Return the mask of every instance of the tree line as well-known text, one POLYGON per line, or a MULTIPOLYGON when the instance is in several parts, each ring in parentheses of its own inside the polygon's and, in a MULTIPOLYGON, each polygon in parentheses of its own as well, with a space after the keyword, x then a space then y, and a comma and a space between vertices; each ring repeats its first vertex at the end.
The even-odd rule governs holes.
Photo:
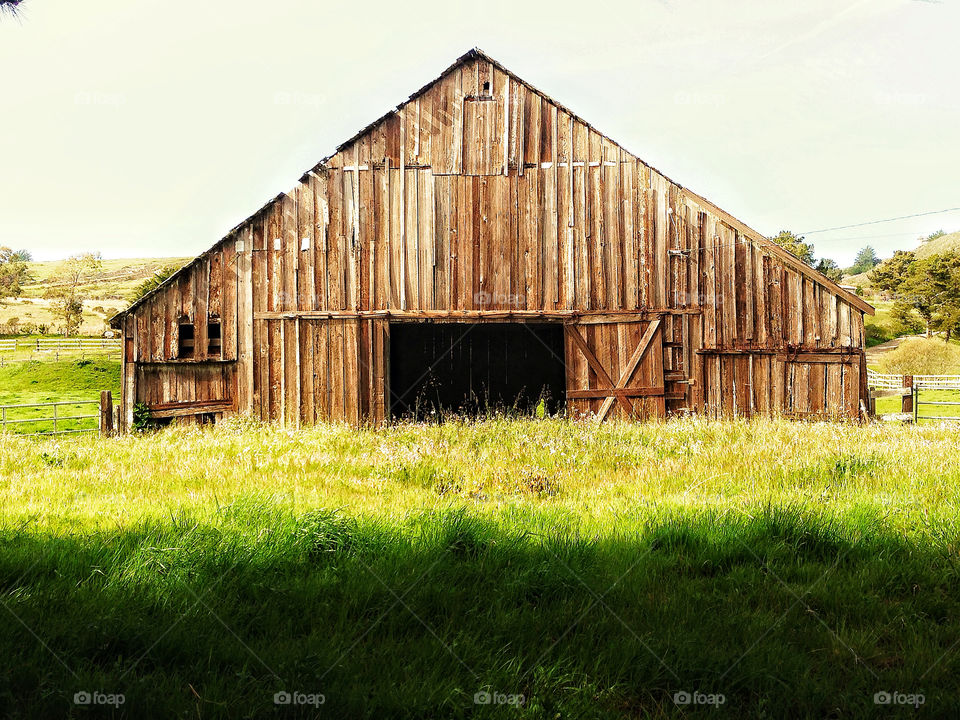
MULTIPOLYGON (((919 259, 913 251, 896 251, 891 258, 881 261, 871 246, 866 246, 858 253, 852 266, 842 271, 832 259, 816 258, 813 244, 785 229, 771 240, 836 282, 846 275, 866 274, 873 288, 890 294, 894 302, 890 316, 904 328, 915 331, 925 330, 928 336, 934 332, 942 332, 948 342, 954 335, 960 335, 960 253, 950 251, 919 259)), ((939 230, 920 240, 929 242, 945 235, 945 231, 939 230)))

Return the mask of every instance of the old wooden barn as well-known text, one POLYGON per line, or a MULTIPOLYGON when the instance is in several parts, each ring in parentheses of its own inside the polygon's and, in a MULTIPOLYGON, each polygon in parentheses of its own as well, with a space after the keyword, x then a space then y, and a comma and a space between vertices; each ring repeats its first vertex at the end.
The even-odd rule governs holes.
POLYGON ((124 337, 122 419, 129 428, 135 403, 146 403, 155 418, 181 417, 205 422, 234 412, 295 425, 323 420, 379 423, 396 416, 496 404, 527 406, 540 400, 573 416, 657 418, 687 412, 718 416, 782 413, 792 417, 856 418, 865 395, 864 316, 871 307, 700 196, 677 184, 476 49, 461 57, 438 78, 349 140, 199 257, 112 321, 124 337))

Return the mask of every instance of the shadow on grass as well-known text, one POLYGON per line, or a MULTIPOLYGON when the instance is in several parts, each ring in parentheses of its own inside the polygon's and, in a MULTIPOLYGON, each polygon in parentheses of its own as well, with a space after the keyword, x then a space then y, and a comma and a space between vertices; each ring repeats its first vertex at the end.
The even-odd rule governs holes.
POLYGON ((728 716, 749 717, 862 717, 878 713, 874 694, 889 691, 892 704, 922 694, 924 713, 949 714, 960 692, 956 677, 960 616, 956 584, 957 528, 944 529, 930 545, 919 546, 892 535, 875 517, 820 518, 789 508, 767 508, 751 518, 701 512, 621 519, 619 527, 600 537, 584 536, 541 513, 499 524, 463 511, 421 514, 397 526, 322 510, 295 517, 264 504, 238 503, 203 524, 185 516, 112 534, 57 536, 7 529, 0 534, 0 653, 0 713, 10 717, 518 717, 531 718, 728 716), (120 704, 76 704, 77 692, 89 692, 93 703, 124 698, 120 704))

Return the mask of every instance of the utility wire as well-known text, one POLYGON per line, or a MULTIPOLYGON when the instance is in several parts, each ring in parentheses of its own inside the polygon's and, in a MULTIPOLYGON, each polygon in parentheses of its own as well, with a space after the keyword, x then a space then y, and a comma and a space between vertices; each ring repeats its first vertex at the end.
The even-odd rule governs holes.
POLYGON ((955 207, 942 210, 925 212, 886 219, 872 221, 861 223, 803 232, 799 235, 806 235, 831 231, 865 226, 924 216, 939 214, 960 210, 960 207, 955 207))

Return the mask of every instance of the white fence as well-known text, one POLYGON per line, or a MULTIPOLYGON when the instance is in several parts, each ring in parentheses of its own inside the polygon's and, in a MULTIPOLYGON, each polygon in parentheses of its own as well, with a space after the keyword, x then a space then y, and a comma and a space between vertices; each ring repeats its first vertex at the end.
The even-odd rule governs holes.
MULTIPOLYGON (((926 390, 960 390, 960 375, 913 375, 913 387, 926 390)), ((899 389, 904 387, 904 376, 900 375, 881 374, 868 370, 868 387, 882 389, 899 389)))
POLYGON ((11 338, 9 339, 0 339, 0 351, 10 351, 27 350, 38 352, 90 351, 95 350, 118 351, 122 348, 120 339, 100 338, 47 338, 25 339, 11 338))
POLYGON ((12 338, 8 339, 0 339, 0 368, 13 364, 37 360, 60 360, 62 355, 69 359, 83 358, 88 355, 112 357, 119 356, 122 350, 122 343, 121 339, 95 338, 49 338, 27 339, 12 338))

